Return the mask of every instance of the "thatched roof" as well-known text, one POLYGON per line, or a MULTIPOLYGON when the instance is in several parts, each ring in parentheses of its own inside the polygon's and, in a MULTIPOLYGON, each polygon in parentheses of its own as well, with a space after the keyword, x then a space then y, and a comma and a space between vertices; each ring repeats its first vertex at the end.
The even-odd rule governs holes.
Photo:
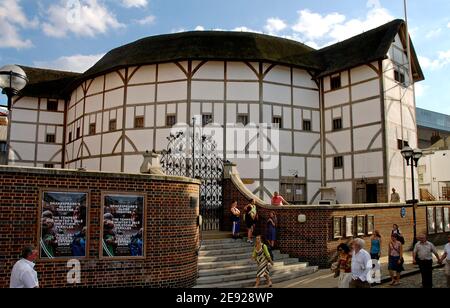
POLYGON ((23 96, 38 97, 42 97, 56 99, 65 97, 65 90, 69 84, 82 74, 78 73, 46 69, 34 68, 20 65, 27 75, 29 82, 25 88, 19 94, 23 96))
MULTIPOLYGON (((83 81, 111 71, 130 66, 189 60, 265 61, 270 63, 290 65, 308 70, 319 77, 375 61, 385 59, 396 34, 404 32, 405 24, 403 20, 395 20, 382 26, 326 48, 316 50, 296 41, 262 34, 243 32, 205 31, 196 31, 163 35, 148 37, 114 49, 109 52, 92 67, 83 74, 37 69, 26 67, 21 67, 26 71, 31 83, 23 90, 22 95, 56 98, 61 97, 67 97, 73 88, 83 81)), ((419 81, 424 79, 414 48, 411 43, 413 60, 414 80, 419 81)), ((406 34, 401 34, 403 41, 406 34)))

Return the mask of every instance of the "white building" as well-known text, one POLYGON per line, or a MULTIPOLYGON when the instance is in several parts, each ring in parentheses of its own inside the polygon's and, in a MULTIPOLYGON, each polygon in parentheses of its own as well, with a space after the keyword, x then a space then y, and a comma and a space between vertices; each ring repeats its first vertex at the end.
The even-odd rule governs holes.
MULTIPOLYGON (((399 149, 407 142, 411 147, 417 147, 414 90, 409 80, 405 24, 399 19, 378 28, 321 50, 316 50, 295 41, 260 34, 235 32, 190 32, 149 37, 112 50, 84 74, 77 74, 23 67, 31 82, 14 102, 12 117, 10 164, 62 168, 85 168, 89 170, 124 172, 138 172, 145 150, 164 150, 173 122, 190 123, 193 116, 199 115, 222 126, 228 123, 279 123, 281 136, 279 166, 272 170, 262 170, 260 159, 230 159, 226 143, 226 132, 222 133, 225 145, 221 155, 237 163, 241 174, 249 188, 264 199, 278 189, 290 199, 302 203, 315 204, 320 198, 319 187, 336 187, 338 203, 387 201, 390 189, 394 186, 403 198, 410 198, 410 180, 399 149)), ((424 78, 413 47, 412 63, 414 82, 424 78)))

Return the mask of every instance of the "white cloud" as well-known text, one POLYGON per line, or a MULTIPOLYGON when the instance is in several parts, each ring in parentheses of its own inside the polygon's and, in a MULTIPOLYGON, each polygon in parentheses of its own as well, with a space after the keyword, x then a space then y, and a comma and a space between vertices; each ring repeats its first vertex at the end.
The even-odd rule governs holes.
POLYGON ((442 51, 438 52, 438 56, 434 59, 431 59, 427 57, 421 56, 419 56, 419 61, 421 65, 424 69, 431 70, 438 70, 450 65, 450 50, 446 51, 442 51))
POLYGON ((447 25, 448 28, 450 28, 450 21, 447 25))
POLYGON ((333 28, 335 26, 344 22, 346 18, 344 15, 337 13, 333 13, 323 16, 320 14, 312 12, 306 9, 298 12, 299 16, 299 20, 292 28, 295 32, 299 32, 308 39, 312 39, 312 40, 321 38, 330 32, 333 28))
POLYGON ((429 31, 428 32, 425 36, 428 40, 429 39, 435 38, 439 37, 442 32, 442 28, 436 28, 438 29, 433 29, 429 31))
POLYGON ((205 29, 203 26, 199 25, 197 26, 196 26, 194 30, 197 31, 204 31, 205 29))
POLYGON ((124 27, 124 25, 118 21, 113 13, 108 10, 101 0, 80 0, 79 2, 75 1, 60 1, 59 4, 51 5, 47 10, 47 19, 48 21, 43 24, 43 29, 45 34, 52 37, 65 37, 68 33, 72 33, 78 36, 83 36, 94 37, 100 33, 102 34, 111 29, 116 29, 124 27))
POLYGON ((268 18, 264 29, 270 33, 277 33, 287 28, 287 25, 282 19, 278 18, 268 18))
POLYGON ((122 0, 122 3, 125 7, 130 8, 135 7, 137 8, 142 7, 146 7, 148 5, 148 1, 146 0, 122 0))
POLYGON ((377 27, 390 21, 394 18, 387 9, 383 8, 378 0, 369 0, 367 3, 368 11, 364 19, 349 19, 345 16, 336 12, 324 15, 307 10, 303 10, 299 11, 299 18, 297 22, 291 29, 296 32, 300 35, 302 41, 313 41, 317 45, 327 45, 344 40, 361 33, 377 27))
POLYGON ((104 56, 104 54, 87 55, 83 55, 77 54, 78 55, 66 56, 60 57, 54 60, 48 61, 35 61, 33 64, 37 67, 52 69, 67 71, 78 72, 83 73, 92 66, 104 56))
POLYGON ((18 49, 29 48, 33 46, 32 40, 22 38, 20 34, 20 30, 25 29, 36 28, 40 22, 35 18, 31 20, 26 16, 20 4, 20 0, 2 0, 0 3, 0 48, 16 48, 18 49))
POLYGON ((153 15, 150 15, 148 16, 138 20, 134 20, 139 24, 142 25, 151 25, 155 23, 156 19, 157 18, 153 15))

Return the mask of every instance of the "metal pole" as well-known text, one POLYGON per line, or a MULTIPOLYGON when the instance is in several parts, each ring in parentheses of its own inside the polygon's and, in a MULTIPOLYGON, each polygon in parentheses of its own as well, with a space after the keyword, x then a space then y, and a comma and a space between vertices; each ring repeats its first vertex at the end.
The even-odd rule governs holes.
POLYGON ((411 158, 411 170, 412 190, 412 196, 413 216, 413 247, 415 246, 416 242, 417 235, 416 220, 416 207, 415 190, 414 171, 414 165, 413 158, 411 158))
POLYGON ((192 118, 193 122, 193 126, 192 141, 192 178, 195 178, 195 134, 196 118, 194 117, 192 118))
POLYGON ((11 136, 10 138, 11 132, 11 125, 12 125, 11 121, 12 103, 12 96, 11 94, 7 94, 8 102, 8 112, 7 119, 8 123, 7 132, 7 141, 6 156, 7 154, 6 161, 6 165, 9 165, 10 144, 11 136))

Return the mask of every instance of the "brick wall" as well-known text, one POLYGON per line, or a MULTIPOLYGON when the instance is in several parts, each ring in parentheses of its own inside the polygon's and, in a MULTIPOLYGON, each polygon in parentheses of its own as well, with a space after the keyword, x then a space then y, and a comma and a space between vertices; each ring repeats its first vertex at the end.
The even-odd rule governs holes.
MULTIPOLYGON (((387 245, 391 232, 393 223, 398 224, 401 231, 405 237, 407 250, 411 248, 413 237, 413 210, 410 205, 400 204, 376 204, 374 205, 349 205, 327 206, 292 206, 276 207, 265 205, 258 205, 259 221, 257 225, 256 234, 265 235, 266 223, 269 213, 273 210, 278 217, 277 239, 277 245, 281 252, 298 258, 302 261, 306 261, 313 265, 328 267, 336 251, 336 247, 342 242, 346 243, 351 241, 353 237, 337 239, 333 239, 333 216, 341 216, 374 215, 374 227, 381 232, 384 240, 383 253, 387 254, 387 245), (306 223, 299 223, 297 217, 302 214, 306 216, 306 223), (400 212, 402 207, 406 207, 407 211, 405 218, 401 218, 400 212)), ((231 230, 229 210, 232 201, 237 199, 240 210, 249 202, 250 198, 242 193, 230 179, 224 178, 224 209, 225 213, 222 226, 222 230, 231 230)), ((428 203, 419 205, 416 211, 417 217, 417 233, 427 233, 426 216, 426 206, 437 206, 450 207, 450 203, 428 203)), ((448 232, 429 236, 429 240, 438 245, 446 243, 448 232)), ((365 239, 369 250, 370 246, 370 235, 360 236, 365 239)), ((241 231, 247 232, 244 226, 241 231)))
MULTIPOLYGON (((182 178, 141 175, 117 174, 8 167, 0 167, 0 288, 9 286, 10 271, 13 265, 18 259, 22 247, 26 245, 38 246, 38 218, 39 192, 42 188, 60 190, 70 189, 90 191, 90 198, 88 256, 85 260, 81 260, 81 287, 192 287, 197 277, 197 257, 198 229, 197 224, 198 208, 190 208, 190 197, 199 195, 199 181, 182 178), (129 193, 145 193, 147 197, 145 206, 147 210, 146 225, 146 258, 141 260, 107 260, 99 258, 101 218, 101 191, 111 191, 129 193)), ((67 270, 65 261, 36 261, 36 267, 42 287, 67 287, 66 278, 67 270)))

